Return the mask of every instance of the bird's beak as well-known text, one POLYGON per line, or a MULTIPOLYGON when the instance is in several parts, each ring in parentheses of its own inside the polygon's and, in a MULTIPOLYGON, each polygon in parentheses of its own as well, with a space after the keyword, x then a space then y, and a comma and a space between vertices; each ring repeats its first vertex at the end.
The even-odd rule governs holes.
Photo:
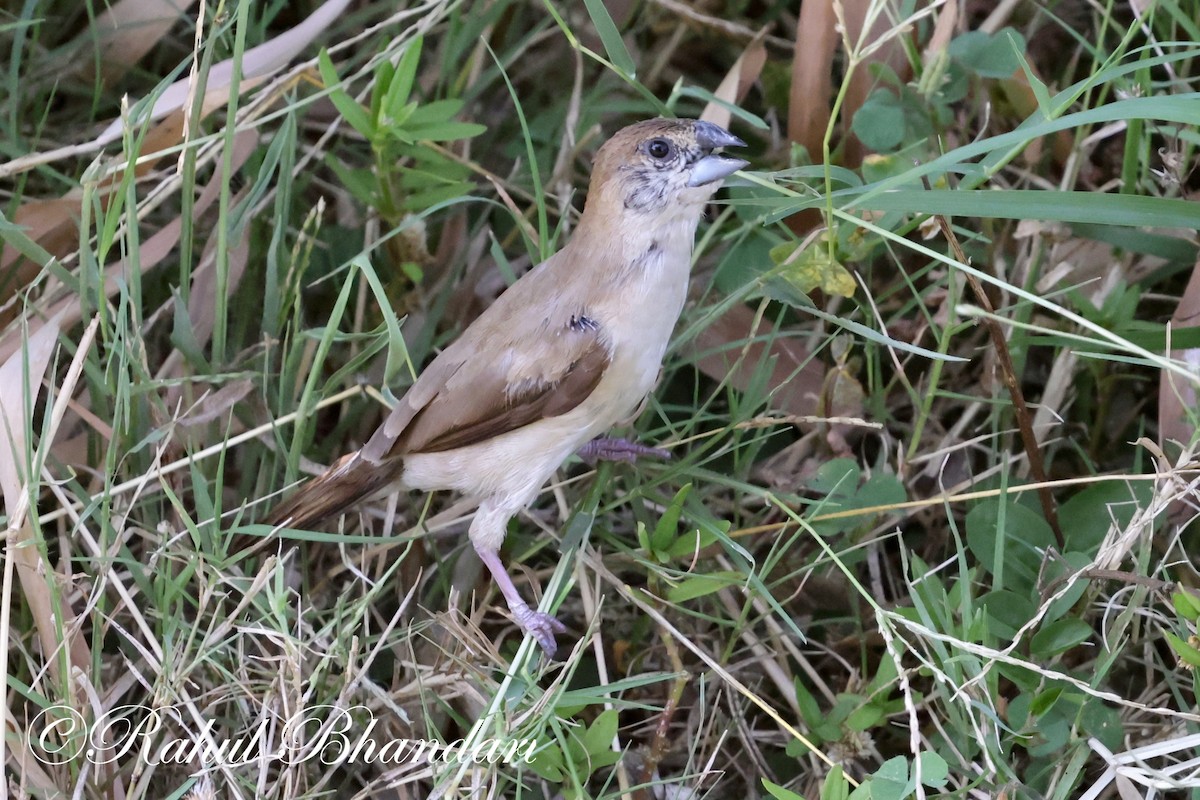
MULTIPOLYGON (((750 162, 721 153, 710 153, 697 161, 692 167, 687 186, 692 187, 699 187, 725 178, 742 168, 750 162)), ((706 150, 713 150, 720 147, 745 146, 745 142, 719 126, 705 121, 696 122, 695 131, 698 143, 706 150)))

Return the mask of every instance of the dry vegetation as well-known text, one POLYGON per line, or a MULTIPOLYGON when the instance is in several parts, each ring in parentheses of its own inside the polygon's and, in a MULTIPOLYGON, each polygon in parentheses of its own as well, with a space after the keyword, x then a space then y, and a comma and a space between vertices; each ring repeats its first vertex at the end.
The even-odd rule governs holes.
POLYGON ((41 798, 508 798, 1197 797, 1200 583, 1195 566, 1198 262, 1200 8, 1195 1, 925 0, 422 0, 416 3, 121 0, 111 5, 43 0, 0 11, 0 384, 6 536, 0 622, 6 681, 5 794, 41 798), (294 483, 360 443, 421 366, 501 290, 570 235, 597 143, 625 122, 660 114, 714 118, 750 142, 754 166, 719 196, 699 234, 693 290, 660 384, 632 432, 673 452, 670 463, 570 465, 510 532, 505 557, 538 581, 575 638, 552 664, 514 629, 462 534, 471 507, 445 495, 365 506, 325 532, 285 532, 247 557, 231 548, 294 483), (529 759, 497 764, 377 757, 387 741, 532 742, 529 759), (339 736, 376 752, 348 758, 339 736), (235 757, 215 747, 259 736, 235 757))

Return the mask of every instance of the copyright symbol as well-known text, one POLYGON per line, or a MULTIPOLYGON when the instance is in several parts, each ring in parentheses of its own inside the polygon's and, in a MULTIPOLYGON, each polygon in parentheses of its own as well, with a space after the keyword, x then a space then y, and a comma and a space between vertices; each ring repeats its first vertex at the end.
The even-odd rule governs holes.
POLYGON ((57 705, 46 708, 34 718, 31 729, 30 745, 36 759, 44 764, 54 766, 68 763, 77 757, 87 742, 86 729, 86 722, 81 714, 70 707, 63 705, 57 705))

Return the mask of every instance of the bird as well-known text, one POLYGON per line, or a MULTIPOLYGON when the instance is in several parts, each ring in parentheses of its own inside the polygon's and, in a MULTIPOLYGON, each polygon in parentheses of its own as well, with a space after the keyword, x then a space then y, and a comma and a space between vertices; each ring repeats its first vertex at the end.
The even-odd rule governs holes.
POLYGON ((518 279, 426 366, 361 449, 344 455, 272 511, 266 522, 278 528, 309 529, 367 499, 403 490, 454 490, 479 502, 467 535, 503 596, 514 621, 552 658, 565 626, 555 617, 531 608, 515 586, 499 555, 510 520, 531 503, 556 470, 572 455, 626 460, 663 451, 602 435, 634 414, 657 382, 664 355, 686 299, 696 229, 706 204, 724 180, 750 163, 720 150, 745 146, 745 142, 719 125, 701 120, 657 118, 631 124, 612 135, 597 151, 582 215, 566 245, 518 279))

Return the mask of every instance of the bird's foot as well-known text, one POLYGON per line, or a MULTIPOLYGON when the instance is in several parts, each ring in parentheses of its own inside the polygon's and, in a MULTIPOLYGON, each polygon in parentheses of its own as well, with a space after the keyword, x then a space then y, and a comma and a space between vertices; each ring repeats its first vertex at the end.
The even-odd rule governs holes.
POLYGON ((599 437, 588 442, 575 453, 588 465, 593 466, 599 461, 614 461, 633 463, 639 458, 647 457, 670 461, 671 455, 666 449, 647 446, 623 438, 599 437))
POLYGON ((517 625, 536 640, 548 657, 553 658, 557 649, 555 633, 566 633, 566 626, 554 617, 543 612, 531 609, 525 602, 509 605, 517 625))

